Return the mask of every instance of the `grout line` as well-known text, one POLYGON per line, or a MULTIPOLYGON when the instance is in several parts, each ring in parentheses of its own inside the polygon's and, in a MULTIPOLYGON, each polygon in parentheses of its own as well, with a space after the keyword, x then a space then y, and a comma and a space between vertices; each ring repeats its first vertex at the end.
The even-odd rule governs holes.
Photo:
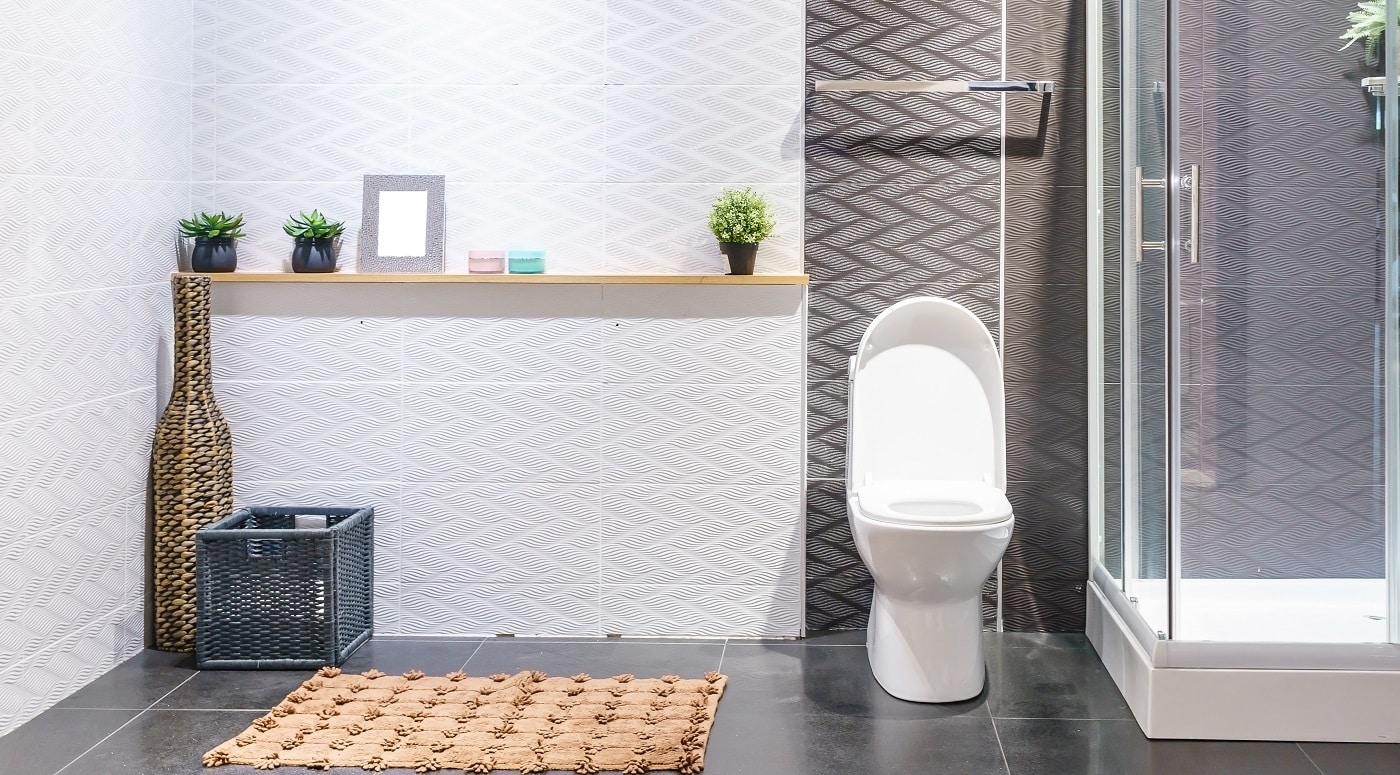
POLYGON ((994 719, 1016 721, 1044 721, 1067 722, 1123 722, 1132 721, 1132 719, 1116 718, 1089 718, 1067 717, 1006 717, 996 716, 989 713, 994 719))
POLYGON ((198 675, 206 671, 197 670, 179 684, 155 700, 145 710, 155 709, 155 706, 180 689, 198 675))
MULTIPOLYGON (((432 635, 375 635, 374 639, 382 644, 479 644, 479 642, 486 641, 486 638, 462 638, 455 635, 441 635, 437 638, 432 635)), ((258 484, 267 484, 265 479, 258 484)))
POLYGON ((140 712, 149 708, 126 708, 67 706, 55 706, 47 710, 60 711, 109 711, 140 712))
POLYGON ((717 666, 716 671, 722 673, 724 660, 727 650, 728 643, 729 639, 726 638, 721 652, 718 668, 717 666))
POLYGON ((146 282, 139 282, 116 285, 103 285, 86 288, 77 288, 39 293, 27 293, 6 298, 6 303, 34 299, 56 299, 67 296, 93 295, 105 293, 115 293, 121 291, 138 291, 144 288, 166 287, 168 279, 163 279, 146 282))
POLYGON ((45 54, 9 49, 6 53, 17 58, 25 57, 58 63, 67 67, 121 76, 151 82, 168 84, 174 86, 189 86, 191 83, 154 76, 110 66, 78 62, 69 57, 56 57, 45 54))
POLYGON ((154 707, 189 682, 202 671, 196 670, 182 682, 158 698, 147 707, 77 756, 67 764, 55 771, 54 775, 58 775, 70 767, 79 760, 117 734, 154 707))
MULTIPOLYGON (((1008 171, 1007 148, 1007 95, 1003 94, 1000 101, 999 135, 998 252, 997 290, 998 294, 996 348, 1004 368, 1007 346, 1006 283, 1007 219, 1007 179, 1008 171)), ((1002 80, 1007 80, 1008 10, 1007 0, 1002 0, 1000 10, 1000 73, 1002 80)), ((1003 632, 1005 628, 1003 606, 1003 558, 999 558, 996 565, 995 632, 1003 632)), ((1007 489, 1005 462, 1002 467, 1003 476, 1002 488, 1007 489)))
MULTIPOLYGON (((508 638, 486 638, 483 642, 499 642, 504 643, 592 645, 601 644, 625 644, 645 646, 702 645, 712 644, 721 645, 727 640, 724 638, 703 637, 689 638, 681 637, 652 639, 645 636, 613 638, 594 636, 588 636, 549 638, 538 638, 527 636, 508 638)), ((792 641, 795 645, 798 641, 792 641)))
POLYGON ((1002 757, 1006 775, 1011 775, 1011 770, 997 726, 995 717, 990 717, 999 750, 1002 757))
POLYGON ((1301 745, 1301 743, 1295 743, 1299 750, 1320 775, 1327 775, 1324 771, 1312 758, 1301 745))
POLYGON ((159 708, 161 712, 207 713, 234 712, 267 714, 270 710, 266 708, 159 708))
POLYGON ((458 671, 465 672, 467 663, 478 653, 486 641, 484 640, 478 642, 476 647, 462 664, 458 671))

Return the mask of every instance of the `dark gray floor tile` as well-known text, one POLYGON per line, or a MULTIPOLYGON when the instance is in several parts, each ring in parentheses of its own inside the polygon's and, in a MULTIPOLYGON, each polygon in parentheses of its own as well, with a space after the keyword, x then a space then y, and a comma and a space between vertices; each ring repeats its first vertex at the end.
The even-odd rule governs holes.
POLYGON ((202 671, 155 706, 159 709, 266 710, 279 703, 303 682, 314 675, 314 670, 293 671, 202 671))
MULTIPOLYGON (((1014 775, 1110 774, 1198 775, 1358 775, 1400 772, 1400 746, 1198 741, 1149 741, 1144 737, 1082 634, 1004 633, 986 636, 990 687, 981 699, 940 706, 902 702, 883 692, 870 673, 861 630, 817 634, 805 641, 662 642, 501 639, 478 642, 381 639, 361 654, 369 667, 404 659, 403 666, 447 672, 466 661, 469 672, 484 673, 539 669, 556 674, 699 674, 719 666, 731 677, 706 753, 707 775, 824 775, 828 773, 924 773, 958 775, 1005 774, 1003 748, 1014 775)), ((311 671, 205 671, 192 675, 179 656, 148 652, 94 683, 86 697, 140 698, 143 686, 153 693, 179 669, 188 680, 152 711, 54 708, 0 740, 0 774, 51 775, 58 771, 87 775, 199 773, 202 753, 235 735, 309 676, 311 671)), ((247 767, 229 767, 229 775, 253 772, 247 767)))
MULTIPOLYGON (((1317 769, 1296 744, 1283 742, 1161 741, 1150 741, 1149 746, 1149 766, 1139 771, 1157 775, 1318 775, 1317 769)), ((1346 775, 1358 775, 1351 771, 1346 771, 1346 775)))
POLYGON ((865 648, 846 646, 815 646, 794 644, 757 646, 732 645, 726 648, 723 671, 730 677, 724 700, 732 710, 760 714, 834 715, 865 718, 900 720, 934 719, 970 715, 987 716, 984 697, 959 703, 937 704, 910 703, 894 698, 881 688, 871 672, 865 648))
POLYGON ((7 775, 51 775, 82 754, 137 715, 141 711, 107 710, 79 710, 55 708, 47 711, 0 739, 0 773, 7 775))
MULTIPOLYGON (((76 775, 188 775, 204 771, 201 761, 204 753, 240 733, 262 713, 227 711, 171 711, 151 710, 143 713, 127 726, 72 764, 65 772, 76 775)), ((220 770, 227 775, 255 771, 249 767, 225 767, 220 770)), ((288 774, 301 771, 288 768, 288 774)))
POLYGON ((871 775, 918 773, 922 775, 1004 775, 1006 771, 991 722, 987 717, 946 718, 933 720, 893 719, 830 715, 810 716, 775 715, 728 710, 722 700, 706 753, 704 775, 871 775))
MULTIPOLYGON (((1126 773, 1160 775, 1318 775, 1316 770, 1294 743, 1193 741, 1151 741, 1145 738, 1134 721, 997 720, 996 725, 1013 775, 1121 775, 1126 773)), ((1345 769, 1346 775, 1365 775, 1361 770, 1345 769)))
POLYGON ((1130 719, 1131 712, 1095 653, 1090 649, 994 648, 986 651, 989 675, 988 706, 996 718, 1067 719, 1130 719))
POLYGON ((985 633, 984 643, 988 649, 997 648, 1007 649, 1014 648, 1058 649, 1084 650, 1093 648, 1086 636, 1081 633, 1002 632, 1004 633, 985 633))
POLYGON ((807 772, 801 768, 805 755, 804 732, 806 717, 790 715, 758 714, 736 710, 726 695, 721 701, 706 749, 704 775, 782 775, 807 772))
POLYGON ((371 668, 392 674, 397 674, 416 669, 431 675, 442 675, 461 669, 468 659, 479 647, 481 640, 407 640, 374 638, 357 650, 341 667, 347 672, 362 672, 371 668))
POLYGON ((1135 721, 997 720, 996 726, 1013 775, 1122 775, 1154 772, 1150 769, 1149 741, 1144 737, 1135 721))
POLYGON ((63 708, 145 709, 195 674, 193 655, 144 650, 56 705, 63 708))
POLYGON ((512 673, 524 670, 539 670, 551 675, 570 675, 582 673, 603 677, 630 672, 639 677, 657 677, 669 674, 697 677, 706 672, 718 669, 725 646, 718 642, 651 644, 622 641, 604 642, 538 642, 502 640, 485 642, 467 663, 465 670, 471 675, 487 675, 497 673, 512 673))
POLYGON ((1302 749, 1326 775, 1393 775, 1400 772, 1400 744, 1360 744, 1302 743, 1302 749))

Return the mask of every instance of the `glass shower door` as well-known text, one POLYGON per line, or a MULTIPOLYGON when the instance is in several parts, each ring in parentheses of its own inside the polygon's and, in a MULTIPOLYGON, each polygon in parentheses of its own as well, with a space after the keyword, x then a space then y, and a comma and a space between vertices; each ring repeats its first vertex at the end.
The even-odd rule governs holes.
POLYGON ((1336 37, 1346 26, 1346 4, 1284 4, 1268 19, 1203 0, 1174 0, 1183 23, 1175 31, 1171 141, 1181 152, 1170 166, 1182 180, 1170 204, 1179 233, 1168 268, 1176 279, 1176 389, 1168 392, 1177 420, 1173 545, 1171 638, 1184 641, 1299 643, 1376 643, 1387 639, 1384 539, 1387 461, 1385 403, 1398 387, 1386 381, 1386 307, 1395 290, 1385 284, 1385 136, 1362 78, 1381 72, 1357 45, 1344 50, 1336 37), (1187 239, 1194 225, 1202 238, 1187 239))
MULTIPOLYGON (((1122 246, 1117 257, 1116 289, 1106 289, 1106 297, 1117 295, 1121 305, 1118 364, 1110 354, 1106 361, 1121 368, 1120 413, 1106 424, 1120 423, 1122 480, 1122 589, 1159 637, 1170 637, 1169 531, 1172 434, 1169 345, 1174 335, 1168 302, 1174 291, 1170 277, 1169 190, 1173 184, 1169 172, 1172 155, 1171 90, 1169 59, 1169 0, 1123 0, 1121 7, 1122 40, 1121 101, 1122 162, 1120 195, 1122 246)), ((1110 392, 1105 403, 1111 410, 1114 397, 1110 392)))
POLYGON ((1307 32, 1283 39, 1261 33, 1263 19, 1200 0, 1102 0, 1096 20, 1104 32, 1095 120, 1100 130, 1097 214, 1104 229, 1091 296, 1100 315, 1094 411, 1100 468, 1095 474, 1094 554, 1148 626, 1137 633, 1184 641, 1364 644, 1400 641, 1400 152, 1400 88, 1397 84, 1397 0, 1385 0, 1388 32, 1380 62, 1365 62, 1360 51, 1332 48, 1346 9, 1303 4, 1280 9, 1277 24, 1307 32))

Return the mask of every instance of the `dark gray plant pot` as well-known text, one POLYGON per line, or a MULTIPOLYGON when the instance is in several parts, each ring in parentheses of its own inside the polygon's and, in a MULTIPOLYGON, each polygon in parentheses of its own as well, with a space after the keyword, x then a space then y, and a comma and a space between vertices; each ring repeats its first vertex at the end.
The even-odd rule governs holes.
POLYGON ((729 275, 753 275, 757 253, 759 247, 759 243, 743 243, 719 242, 721 252, 727 257, 730 268, 729 275))
POLYGON ((333 238, 298 238, 294 239, 294 246, 291 259, 292 271, 298 273, 328 273, 336 271, 337 254, 333 238))
POLYGON ((191 271, 201 273, 222 273, 236 271, 237 260, 235 239, 226 237, 197 237, 191 255, 191 271))

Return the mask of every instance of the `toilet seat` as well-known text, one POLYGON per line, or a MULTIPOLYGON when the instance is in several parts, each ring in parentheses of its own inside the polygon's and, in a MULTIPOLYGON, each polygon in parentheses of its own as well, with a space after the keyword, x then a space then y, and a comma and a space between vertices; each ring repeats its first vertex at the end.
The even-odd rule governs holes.
POLYGON ((980 482, 946 481, 879 481, 868 483, 856 490, 852 504, 867 518, 891 524, 921 527, 970 527, 1000 524, 1012 518, 1012 507, 1002 490, 980 482))

